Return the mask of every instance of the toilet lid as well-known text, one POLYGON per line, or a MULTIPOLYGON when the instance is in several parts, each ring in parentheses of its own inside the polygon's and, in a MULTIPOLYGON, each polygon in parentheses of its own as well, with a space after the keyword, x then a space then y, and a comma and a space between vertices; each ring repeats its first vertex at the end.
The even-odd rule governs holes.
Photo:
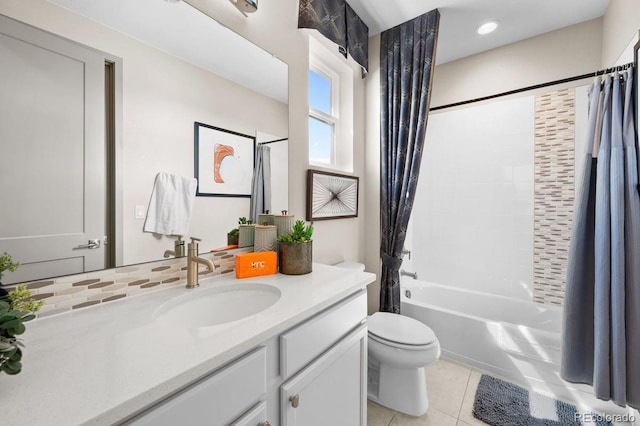
POLYGON ((369 333, 381 339, 392 342, 408 345, 428 345, 438 340, 433 331, 427 326, 419 321, 409 317, 385 312, 376 312, 368 318, 367 324, 369 333))

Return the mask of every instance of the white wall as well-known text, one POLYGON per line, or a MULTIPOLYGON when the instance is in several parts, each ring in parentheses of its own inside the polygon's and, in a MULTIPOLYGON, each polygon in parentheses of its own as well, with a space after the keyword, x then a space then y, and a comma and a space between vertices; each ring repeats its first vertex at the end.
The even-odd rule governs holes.
POLYGON ((421 173, 413 210, 413 268, 423 280, 506 296, 531 300, 533 275, 533 208, 534 96, 497 101, 452 111, 430 114, 421 173))
POLYGON ((603 18, 602 53, 602 67, 604 68, 612 66, 618 57, 621 55, 627 44, 637 34, 640 29, 640 5, 637 0, 611 0, 603 18))
POLYGON ((560 79, 597 71, 601 66, 601 58, 602 20, 599 18, 547 33, 462 59, 436 66, 431 104, 433 107, 495 94, 560 79))
POLYGON ((380 129, 380 35, 369 38, 369 60, 370 70, 367 78, 366 93, 366 138, 367 142, 365 157, 367 166, 363 185, 366 197, 364 207, 367 212, 365 234, 368 242, 365 246, 365 260, 366 270, 377 274, 378 279, 368 286, 368 310, 370 314, 379 310, 380 276, 381 268, 380 257, 380 129))
MULTIPOLYGON (((289 212, 303 219, 305 215, 306 191, 306 171, 309 167, 308 160, 308 77, 309 58, 308 31, 297 29, 298 4, 297 0, 276 0, 260 2, 258 11, 245 19, 228 1, 188 0, 188 2, 251 41, 285 61, 289 68, 289 212)), ((324 263, 334 263, 343 260, 364 262, 365 237, 367 244, 378 244, 365 236, 365 217, 368 213, 363 207, 366 201, 364 192, 361 188, 359 202, 359 218, 321 221, 315 222, 313 255, 314 261, 324 263)), ((364 102, 365 83, 371 79, 362 80, 359 71, 354 74, 354 124, 353 128, 354 152, 354 175, 362 177, 365 173, 364 102)), ((348 62, 353 66, 354 62, 350 58, 348 62)))

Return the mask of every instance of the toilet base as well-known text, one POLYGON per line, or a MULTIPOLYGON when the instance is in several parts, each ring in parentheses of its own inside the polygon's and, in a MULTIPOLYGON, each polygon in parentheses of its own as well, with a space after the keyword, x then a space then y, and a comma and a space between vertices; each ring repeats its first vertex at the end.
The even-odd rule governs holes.
POLYGON ((378 377, 369 377, 370 383, 368 391, 368 399, 385 407, 413 416, 421 416, 425 414, 429 407, 424 368, 402 368, 381 364, 378 369, 369 369, 369 375, 378 377))

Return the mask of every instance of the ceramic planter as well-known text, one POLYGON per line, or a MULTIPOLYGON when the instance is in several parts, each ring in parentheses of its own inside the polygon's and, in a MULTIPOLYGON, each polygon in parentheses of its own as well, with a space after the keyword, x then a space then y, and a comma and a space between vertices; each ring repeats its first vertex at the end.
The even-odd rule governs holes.
POLYGON ((239 232, 238 247, 246 247, 254 245, 255 229, 255 225, 251 224, 252 225, 239 225, 239 232))
POLYGON ((291 243, 279 242, 279 265, 281 273, 291 275, 300 275, 312 272, 312 242, 298 243, 291 243))
POLYGON ((238 245, 239 239, 239 235, 237 234, 229 234, 228 232, 227 237, 227 244, 230 245, 238 245))

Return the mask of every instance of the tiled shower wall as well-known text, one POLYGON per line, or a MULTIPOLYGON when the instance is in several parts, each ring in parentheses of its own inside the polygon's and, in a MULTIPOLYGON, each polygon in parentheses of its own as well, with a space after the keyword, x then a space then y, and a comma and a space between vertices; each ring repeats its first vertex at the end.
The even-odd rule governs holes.
MULTIPOLYGON (((186 282, 186 257, 132 265, 118 268, 61 277, 25 283, 30 290, 35 300, 44 300, 44 305, 37 314, 41 317, 69 311, 146 293, 171 287, 184 286, 186 282)), ((235 254, 252 251, 253 246, 200 256, 210 258, 217 267, 214 272, 206 272, 205 268, 200 265, 200 277, 205 278, 230 274, 235 271, 235 254)), ((5 290, 10 291, 14 286, 6 286, 5 290)))
POLYGON ((412 265, 422 280, 505 296, 531 300, 533 291, 533 221, 534 97, 530 96, 516 99, 503 100, 430 115, 421 170, 412 219, 413 233, 412 265))
POLYGON ((534 245, 534 301, 561 305, 564 297, 567 261, 574 201, 574 176, 575 104, 574 89, 565 89, 536 96, 535 115, 535 130, 534 245))
POLYGON ((402 268, 413 268, 422 280, 543 303, 562 304, 574 195, 574 140, 579 147, 584 135, 586 108, 586 88, 574 88, 514 99, 499 99, 489 103, 430 115, 419 184, 414 205, 411 236, 412 263, 407 262, 402 268))

